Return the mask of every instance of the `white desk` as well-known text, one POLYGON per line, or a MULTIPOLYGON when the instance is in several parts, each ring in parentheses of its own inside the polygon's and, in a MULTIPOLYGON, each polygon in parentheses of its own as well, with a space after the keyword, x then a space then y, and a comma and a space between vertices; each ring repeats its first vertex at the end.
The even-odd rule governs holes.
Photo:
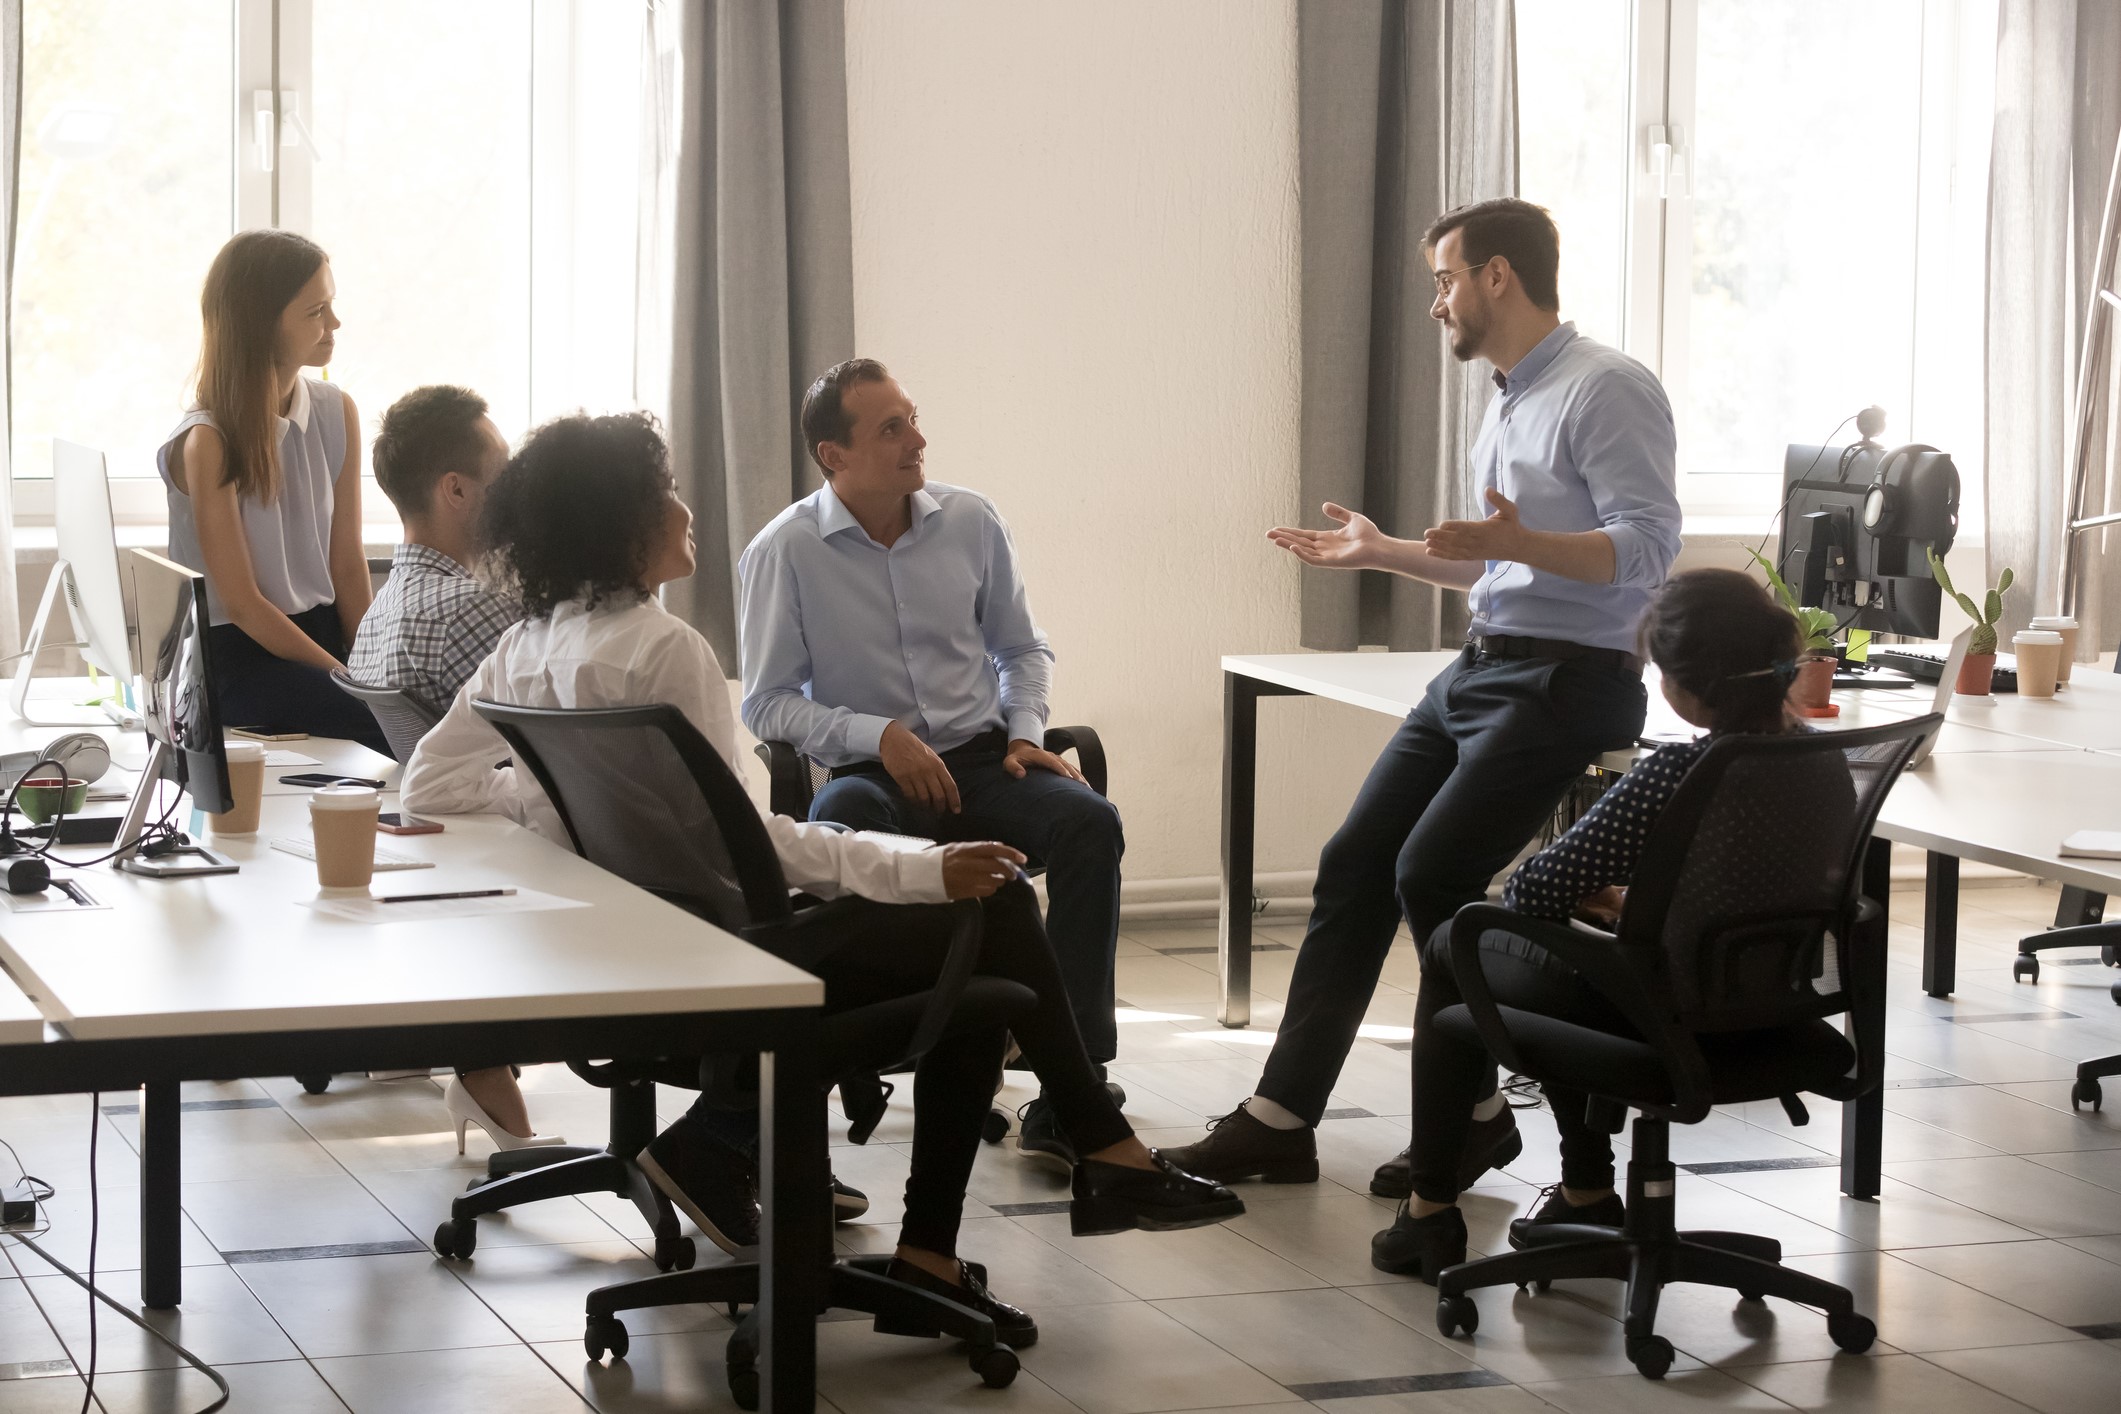
POLYGON ((33 1002, 10 977, 0 973, 0 1046, 42 1043, 45 1036, 45 1018, 33 1002))

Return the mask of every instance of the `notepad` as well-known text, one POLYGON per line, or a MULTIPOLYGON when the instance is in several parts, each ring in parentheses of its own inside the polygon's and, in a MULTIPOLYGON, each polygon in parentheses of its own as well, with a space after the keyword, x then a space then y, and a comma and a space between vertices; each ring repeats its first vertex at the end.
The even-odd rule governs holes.
POLYGON ((2067 857, 2110 859, 2121 859, 2121 831, 2084 830, 2075 832, 2062 841, 2058 854, 2067 857))
POLYGON ((302 906, 323 914, 359 923, 376 924, 444 921, 490 915, 588 907, 586 902, 519 887, 509 894, 471 898, 439 899, 416 902, 386 903, 371 895, 328 895, 300 901, 302 906))
MULTIPOLYGON (((378 846, 375 851, 374 870, 380 872, 429 868, 435 867, 433 861, 419 860, 378 846)), ((315 858, 313 838, 305 837, 278 837, 270 841, 270 847, 312 862, 315 858)))

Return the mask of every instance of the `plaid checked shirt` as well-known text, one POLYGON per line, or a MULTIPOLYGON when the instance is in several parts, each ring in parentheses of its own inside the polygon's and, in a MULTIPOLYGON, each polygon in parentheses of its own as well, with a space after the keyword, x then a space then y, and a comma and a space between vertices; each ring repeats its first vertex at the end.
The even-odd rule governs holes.
POLYGON ((463 684, 491 652, 503 632, 522 618, 520 607, 490 590, 454 559, 425 545, 404 543, 395 548, 392 571, 360 625, 347 665, 350 675, 359 682, 401 689, 438 713, 446 710, 463 684))

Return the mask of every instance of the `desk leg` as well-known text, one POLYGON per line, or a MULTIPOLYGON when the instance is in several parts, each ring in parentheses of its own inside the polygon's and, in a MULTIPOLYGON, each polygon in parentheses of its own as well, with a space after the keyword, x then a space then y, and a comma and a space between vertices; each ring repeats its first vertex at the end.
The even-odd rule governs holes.
POLYGON ((182 1296, 181 1271, 181 1090, 178 1081, 150 1081, 143 1088, 140 1112, 141 1164, 141 1301, 149 1309, 169 1309, 179 1306, 182 1296))
POLYGON ((1256 788, 1257 689, 1255 680, 1241 674, 1225 672, 1221 837, 1221 884, 1219 950, 1222 1025, 1234 1028, 1248 1026, 1251 1019, 1251 982, 1256 788))
POLYGON ((815 1323, 823 1301, 822 1284, 830 1256, 826 1111, 817 1064, 818 1028, 816 1012, 807 1012, 783 1032, 779 1049, 761 1056, 763 1188, 767 1195, 760 1275, 762 1409, 777 1414, 811 1414, 815 1401, 815 1323))
MULTIPOLYGON (((1855 1002, 1847 1024, 1860 1054, 1873 1049, 1882 1056, 1888 974, 1888 936, 1892 846, 1888 840, 1873 838, 1864 863, 1863 891, 1881 910, 1870 934, 1851 949, 1852 969, 1858 974, 1846 980, 1855 1002)), ((1849 1197, 1874 1200, 1881 1190, 1883 1083, 1879 1087, 1842 1105, 1841 1189, 1849 1197)))
POLYGON ((1957 916, 1957 904, 1960 862, 1956 856, 1931 851, 1926 859, 1923 982, 1925 993, 1937 998, 1948 998, 1955 988, 1957 916))

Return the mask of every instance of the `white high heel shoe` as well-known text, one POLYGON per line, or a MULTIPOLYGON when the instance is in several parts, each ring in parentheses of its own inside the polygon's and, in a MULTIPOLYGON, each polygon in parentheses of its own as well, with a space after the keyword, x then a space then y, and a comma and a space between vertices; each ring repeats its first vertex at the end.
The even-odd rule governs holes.
POLYGON ((486 1113, 457 1077, 452 1077, 443 1095, 445 1107, 454 1119, 459 1156, 466 1152, 466 1130, 468 1124, 475 1124, 485 1131, 498 1150, 508 1150, 564 1144, 564 1136, 534 1134, 528 1137, 516 1136, 486 1113))

